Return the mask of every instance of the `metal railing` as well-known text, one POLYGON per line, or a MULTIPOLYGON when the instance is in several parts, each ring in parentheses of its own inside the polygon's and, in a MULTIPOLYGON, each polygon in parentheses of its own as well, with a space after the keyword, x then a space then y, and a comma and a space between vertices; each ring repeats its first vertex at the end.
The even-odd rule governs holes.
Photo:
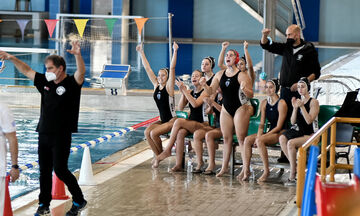
POLYGON ((353 165, 343 164, 337 164, 335 160, 335 149, 336 145, 360 145, 360 143, 346 142, 336 142, 336 123, 360 123, 360 118, 353 118, 333 117, 324 125, 306 142, 298 149, 298 161, 297 170, 298 176, 296 194, 296 203, 298 210, 298 215, 301 215, 301 208, 303 199, 303 195, 305 180, 306 165, 307 155, 307 151, 311 145, 318 145, 321 137, 321 152, 320 156, 321 162, 321 167, 320 171, 321 177, 321 181, 326 182, 326 176, 330 174, 330 181, 332 182, 336 179, 334 178, 336 169, 353 169, 353 165), (327 151, 330 151, 330 162, 329 167, 326 167, 327 155, 327 151), (328 129, 331 128, 330 140, 330 144, 331 145, 327 146, 328 140, 328 129))

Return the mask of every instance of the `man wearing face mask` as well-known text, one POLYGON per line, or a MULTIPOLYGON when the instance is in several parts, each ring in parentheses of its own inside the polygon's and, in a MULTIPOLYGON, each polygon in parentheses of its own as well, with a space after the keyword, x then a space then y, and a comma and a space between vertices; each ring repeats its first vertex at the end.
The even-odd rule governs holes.
POLYGON ((271 30, 266 28, 262 30, 262 37, 260 43, 262 48, 270 52, 283 56, 280 74, 280 98, 285 100, 288 107, 287 121, 289 121, 292 111, 292 106, 291 101, 292 97, 300 98, 300 96, 297 91, 297 82, 302 77, 306 77, 310 82, 320 77, 320 65, 318 59, 318 54, 314 46, 311 42, 304 41, 301 37, 301 30, 299 26, 293 24, 288 27, 286 31, 286 35, 287 39, 286 43, 273 42, 269 36, 271 30))
POLYGON ((79 113, 81 89, 84 81, 85 71, 85 67, 80 48, 79 42, 72 42, 72 49, 67 51, 75 57, 77 69, 73 75, 66 74, 66 64, 63 57, 56 55, 49 55, 45 60, 46 73, 42 74, 34 71, 25 63, 18 59, 14 56, 0 50, 0 59, 11 60, 17 69, 26 76, 33 81, 35 86, 41 95, 41 112, 39 122, 36 129, 39 134, 38 148, 40 172, 40 183, 39 206, 35 215, 50 215, 49 207, 51 199, 52 179, 52 169, 60 179, 65 183, 73 197, 73 205, 66 215, 78 215, 78 212, 85 207, 86 203, 81 190, 74 175, 68 169, 68 159, 70 152, 72 132, 77 132, 78 117, 79 113))

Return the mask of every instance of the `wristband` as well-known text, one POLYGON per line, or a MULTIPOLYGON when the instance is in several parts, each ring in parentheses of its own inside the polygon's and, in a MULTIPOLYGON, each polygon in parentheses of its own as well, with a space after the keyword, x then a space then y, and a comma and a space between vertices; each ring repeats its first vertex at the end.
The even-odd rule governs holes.
POLYGON ((19 166, 16 164, 11 166, 13 167, 11 168, 18 169, 19 169, 19 166))

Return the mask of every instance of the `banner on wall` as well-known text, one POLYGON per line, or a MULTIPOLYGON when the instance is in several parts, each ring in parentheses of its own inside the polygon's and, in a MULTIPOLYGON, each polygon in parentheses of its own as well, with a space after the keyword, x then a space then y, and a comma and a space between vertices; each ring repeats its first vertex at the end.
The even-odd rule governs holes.
POLYGON ((26 26, 30 20, 28 19, 18 19, 20 20, 16 20, 20 28, 22 36, 22 40, 24 40, 24 31, 26 27, 26 26))
POLYGON ((138 29, 139 36, 141 36, 142 30, 144 25, 149 18, 134 18, 135 21, 138 29))
POLYGON ((113 31, 113 29, 115 22, 119 19, 115 18, 107 18, 106 20, 105 18, 105 22, 108 28, 109 36, 111 36, 113 31))
POLYGON ((88 20, 89 19, 73 19, 77 28, 79 34, 82 39, 84 31, 84 30, 86 26, 86 24, 88 20))
POLYGON ((57 23, 60 20, 56 19, 46 19, 43 21, 45 21, 50 37, 51 39, 53 34, 53 33, 57 23))

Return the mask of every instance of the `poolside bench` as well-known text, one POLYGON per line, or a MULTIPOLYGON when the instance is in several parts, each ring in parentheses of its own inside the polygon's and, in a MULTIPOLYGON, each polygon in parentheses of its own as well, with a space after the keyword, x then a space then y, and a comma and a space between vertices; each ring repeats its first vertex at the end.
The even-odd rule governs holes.
POLYGON ((107 95, 126 95, 127 86, 128 78, 129 75, 131 70, 131 66, 130 65, 118 64, 106 64, 103 66, 103 70, 100 76, 101 80, 102 87, 105 88, 105 91, 107 95))

